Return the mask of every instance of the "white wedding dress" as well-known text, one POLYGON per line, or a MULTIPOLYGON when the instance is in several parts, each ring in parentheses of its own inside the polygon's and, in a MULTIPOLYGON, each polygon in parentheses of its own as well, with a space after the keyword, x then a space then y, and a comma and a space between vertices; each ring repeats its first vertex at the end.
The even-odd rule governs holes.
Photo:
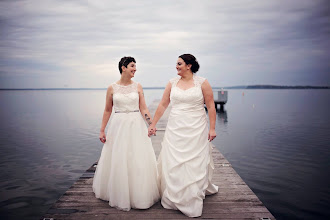
POLYGON ((161 203, 164 208, 169 209, 177 209, 189 217, 197 217, 202 215, 203 201, 206 195, 213 194, 218 192, 218 187, 211 183, 214 166, 211 153, 212 151, 212 145, 208 140, 208 124, 206 114, 204 107, 204 99, 201 86, 205 79, 194 75, 193 77, 195 86, 186 90, 179 89, 176 85, 180 77, 169 80, 172 85, 170 97, 170 102, 172 106, 162 144, 162 148, 158 160, 158 170, 161 181, 161 203))
POLYGON ((110 206, 115 207, 121 210, 129 211, 131 208, 146 209, 150 207, 160 199, 159 186, 157 178, 157 163, 151 141, 148 135, 147 127, 139 110, 139 97, 137 89, 137 84, 135 82, 127 86, 122 86, 115 83, 112 84, 113 90, 113 108, 111 116, 109 120, 107 135, 95 173, 93 181, 93 190, 97 198, 108 201, 110 206))

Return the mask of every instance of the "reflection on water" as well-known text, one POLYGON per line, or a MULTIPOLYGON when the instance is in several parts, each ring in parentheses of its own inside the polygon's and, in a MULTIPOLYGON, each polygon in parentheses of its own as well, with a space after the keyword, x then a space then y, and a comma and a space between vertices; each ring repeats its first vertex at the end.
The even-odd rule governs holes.
POLYGON ((230 99, 226 105, 227 115, 230 111, 230 120, 225 124, 222 119, 223 115, 217 113, 217 137, 213 142, 231 163, 235 169, 277 219, 312 219, 325 217, 330 215, 329 209, 330 199, 330 180, 327 176, 330 170, 330 150, 329 146, 330 140, 330 119, 328 113, 330 109, 330 90, 247 90, 244 95, 238 90, 230 90, 230 99))
POLYGON ((221 110, 223 111, 217 111, 217 120, 223 123, 223 124, 227 124, 228 120, 227 111, 225 110, 221 110))
MULTIPOLYGON (((223 112, 217 112, 216 130, 217 134, 214 144, 232 164, 235 169, 277 219, 312 219, 330 216, 330 180, 328 176, 330 172, 330 116, 330 90, 229 90, 229 99, 223 112)), ((99 158, 102 146, 98 139, 98 133, 104 107, 106 90, 88 91, 0 91, 0 121, 0 171, 2 175, 0 183, 0 219, 38 219, 74 182, 89 166, 99 158)), ((144 90, 147 104, 162 97, 163 90, 144 90)))
POLYGON ((104 107, 105 91, 0 91, 0 102, 4 107, 0 109, 0 167, 2 176, 0 184, 0 219, 38 219, 67 189, 91 164, 97 160, 99 152, 102 146, 98 141, 98 132, 104 107))

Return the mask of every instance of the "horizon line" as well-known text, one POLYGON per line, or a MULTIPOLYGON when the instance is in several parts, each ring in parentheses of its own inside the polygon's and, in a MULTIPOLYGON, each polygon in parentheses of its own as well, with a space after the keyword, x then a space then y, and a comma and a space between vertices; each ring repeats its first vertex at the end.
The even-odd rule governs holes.
MULTIPOLYGON (((262 89, 262 88, 269 89, 275 89, 284 88, 282 89, 289 88, 287 89, 294 88, 302 88, 300 89, 307 88, 305 89, 311 88, 330 89, 330 86, 323 86, 317 85, 319 86, 305 85, 282 85, 262 84, 258 84, 254 85, 247 85, 229 86, 225 86, 221 87, 221 86, 212 87, 212 89, 262 89)), ((108 88, 90 88, 82 87, 78 88, 70 87, 54 87, 52 88, 0 88, 0 90, 105 90, 108 88)), ((165 89, 165 87, 149 86, 151 87, 143 87, 143 89, 165 89)))

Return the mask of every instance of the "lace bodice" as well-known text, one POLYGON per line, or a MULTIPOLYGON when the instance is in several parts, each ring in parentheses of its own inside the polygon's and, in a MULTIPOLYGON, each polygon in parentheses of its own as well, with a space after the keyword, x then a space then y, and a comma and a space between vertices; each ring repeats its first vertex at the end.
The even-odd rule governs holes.
POLYGON ((111 85, 113 89, 113 107, 115 112, 118 111, 134 111, 139 110, 139 101, 138 88, 137 90, 138 83, 134 82, 133 83, 127 86, 123 86, 116 83, 112 83, 111 85))
POLYGON ((172 79, 171 78, 170 82, 172 86, 171 91, 170 98, 172 109, 176 110, 191 111, 204 111, 204 98, 201 87, 202 84, 205 80, 205 78, 193 75, 194 85, 195 86, 185 90, 183 90, 176 86, 178 82, 181 78, 180 76, 172 79))

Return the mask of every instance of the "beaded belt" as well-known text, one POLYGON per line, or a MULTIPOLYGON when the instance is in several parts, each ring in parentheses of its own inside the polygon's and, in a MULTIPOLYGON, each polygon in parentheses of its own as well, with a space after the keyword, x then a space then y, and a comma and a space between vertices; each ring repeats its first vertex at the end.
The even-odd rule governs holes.
POLYGON ((139 110, 135 110, 131 111, 130 110, 127 110, 123 111, 115 111, 115 113, 128 113, 135 112, 139 112, 139 110))

